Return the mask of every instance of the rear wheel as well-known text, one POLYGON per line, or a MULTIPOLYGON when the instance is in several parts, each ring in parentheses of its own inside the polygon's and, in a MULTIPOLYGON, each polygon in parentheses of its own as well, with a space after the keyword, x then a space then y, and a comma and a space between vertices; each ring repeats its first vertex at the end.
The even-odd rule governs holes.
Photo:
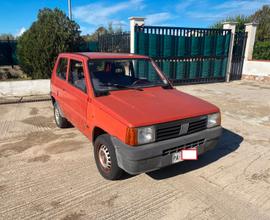
POLYGON ((54 116, 56 125, 60 128, 66 128, 70 126, 70 125, 67 119, 61 116, 60 110, 58 105, 55 101, 54 106, 54 116))
POLYGON ((114 147, 112 143, 108 134, 104 134, 99 136, 98 136, 94 144, 94 153, 96 165, 101 175, 106 179, 111 180, 115 180, 119 179, 122 175, 123 174, 123 170, 122 169, 118 167, 117 160, 114 147))

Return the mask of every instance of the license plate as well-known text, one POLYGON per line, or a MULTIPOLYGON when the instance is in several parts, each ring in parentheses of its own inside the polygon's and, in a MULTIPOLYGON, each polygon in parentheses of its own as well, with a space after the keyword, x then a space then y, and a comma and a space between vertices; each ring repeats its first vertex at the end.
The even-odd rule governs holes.
POLYGON ((197 160, 198 158, 197 148, 188 148, 190 149, 186 149, 173 153, 172 156, 172 163, 177 163, 184 160, 197 160))
POLYGON ((181 153, 183 152, 180 151, 178 152, 176 152, 172 154, 172 163, 176 163, 182 161, 182 158, 181 153))
POLYGON ((196 160, 198 159, 197 148, 192 148, 188 149, 182 150, 182 154, 180 155, 182 156, 182 160, 196 160))

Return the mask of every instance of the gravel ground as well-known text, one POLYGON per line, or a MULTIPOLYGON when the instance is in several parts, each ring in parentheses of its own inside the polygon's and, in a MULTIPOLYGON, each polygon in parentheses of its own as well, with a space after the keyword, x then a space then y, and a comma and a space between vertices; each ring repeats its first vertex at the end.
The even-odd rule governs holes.
POLYGON ((270 84, 244 81, 239 82, 185 86, 177 88, 198 96, 215 104, 221 108, 224 134, 216 149, 200 157, 198 161, 187 161, 151 173, 134 176, 127 175, 120 181, 106 181, 99 174, 95 166, 91 142, 74 128, 60 130, 55 127, 51 103, 47 101, 40 102, 0 105, 0 219, 62 219, 66 220, 75 219, 270 219, 270 84))

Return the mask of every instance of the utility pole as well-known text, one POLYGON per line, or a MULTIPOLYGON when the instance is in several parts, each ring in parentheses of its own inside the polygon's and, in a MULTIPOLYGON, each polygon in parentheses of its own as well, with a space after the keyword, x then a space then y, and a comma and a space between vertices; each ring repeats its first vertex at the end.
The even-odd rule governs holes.
POLYGON ((68 9, 69 15, 69 19, 72 20, 72 13, 71 4, 71 0, 68 0, 68 9))

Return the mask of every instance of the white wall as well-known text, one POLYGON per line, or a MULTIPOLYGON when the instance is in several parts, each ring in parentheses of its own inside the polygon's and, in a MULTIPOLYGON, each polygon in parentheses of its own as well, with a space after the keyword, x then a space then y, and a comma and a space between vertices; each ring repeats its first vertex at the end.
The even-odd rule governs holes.
POLYGON ((270 61, 266 61, 252 60, 246 60, 244 63, 243 71, 243 75, 250 75, 264 77, 270 77, 270 61))
POLYGON ((248 33, 245 51, 245 56, 243 69, 242 73, 244 78, 252 79, 267 80, 267 82, 270 78, 270 59, 269 61, 257 60, 252 60, 252 57, 255 41, 257 27, 257 23, 248 23, 247 25, 246 23, 245 31, 248 33))
POLYGON ((50 80, 25 80, 21 81, 10 81, 0 82, 0 97, 15 96, 21 96, 40 95, 48 95, 50 91, 50 80))

